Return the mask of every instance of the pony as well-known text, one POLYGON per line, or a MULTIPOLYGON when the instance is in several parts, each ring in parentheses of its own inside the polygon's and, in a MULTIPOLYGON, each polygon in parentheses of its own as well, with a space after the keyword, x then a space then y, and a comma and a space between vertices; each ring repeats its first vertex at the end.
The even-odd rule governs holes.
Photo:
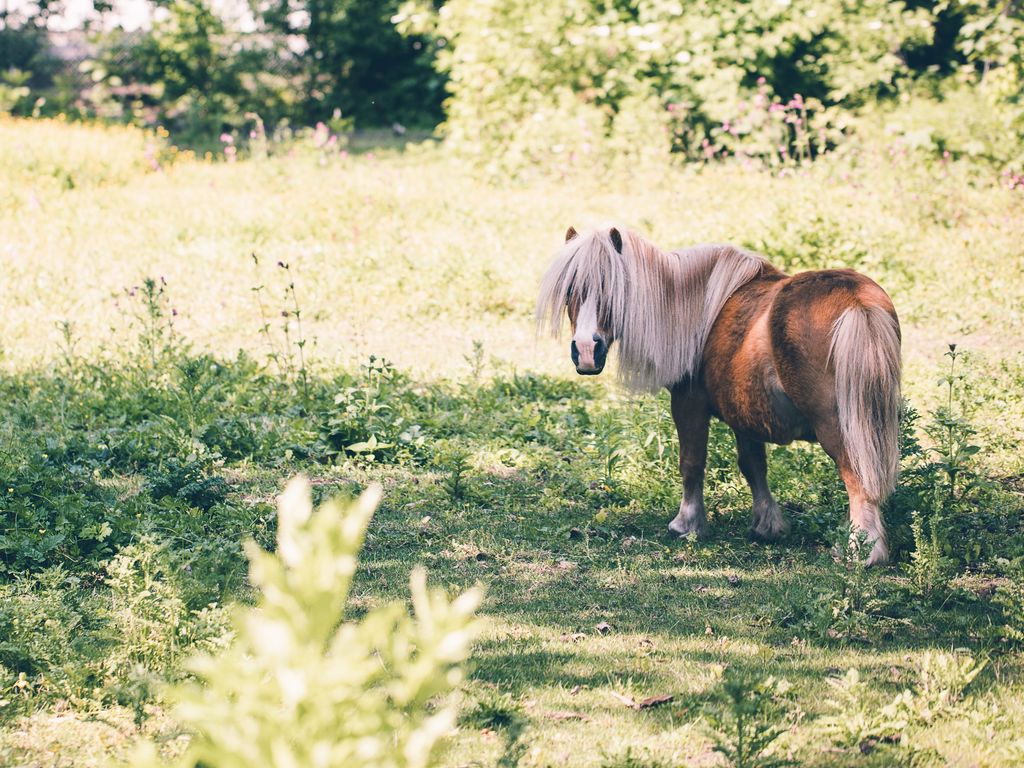
POLYGON ((776 540, 789 529, 767 483, 766 443, 786 444, 796 440, 817 441, 833 460, 848 493, 851 530, 864 535, 871 547, 865 564, 886 564, 890 555, 881 508, 895 486, 898 471, 901 400, 901 332, 895 308, 887 293, 869 277, 848 269, 820 270, 787 275, 757 254, 730 245, 712 244, 665 252, 634 232, 609 226, 579 235, 573 227, 541 282, 536 321, 558 337, 565 313, 573 330, 569 353, 579 375, 601 374, 613 344, 618 344, 619 378, 632 391, 668 389, 680 446, 681 504, 668 529, 679 536, 707 534, 703 489, 710 418, 717 417, 735 432, 739 468, 750 487, 753 501, 751 535, 760 540, 776 540))

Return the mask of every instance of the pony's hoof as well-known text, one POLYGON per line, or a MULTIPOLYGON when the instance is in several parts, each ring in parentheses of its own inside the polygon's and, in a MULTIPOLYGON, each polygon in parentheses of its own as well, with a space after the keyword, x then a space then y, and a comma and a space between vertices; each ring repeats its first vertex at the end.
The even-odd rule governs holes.
POLYGON ((883 540, 880 539, 875 541, 871 551, 865 563, 865 567, 880 566, 888 565, 890 561, 890 556, 887 545, 883 540))
MULTIPOLYGON (((863 566, 867 568, 875 566, 884 566, 890 564, 890 554, 887 546, 882 540, 876 540, 868 556, 863 562, 863 566)), ((831 556, 834 562, 838 563, 842 563, 847 555, 837 546, 833 546, 831 550, 831 556)))
POLYGON ((680 537, 686 537, 693 536, 699 539, 705 537, 707 530, 707 525, 698 520, 690 519, 683 519, 678 516, 669 523, 668 528, 669 532, 680 537))
POLYGON ((749 532, 751 536, 754 540, 765 542, 773 542, 783 538, 789 533, 789 525, 787 521, 780 516, 775 518, 763 519, 752 525, 749 532))
POLYGON ((751 528, 749 532, 751 539, 761 542, 770 543, 778 541, 784 538, 788 532, 788 528, 784 526, 776 528, 751 528))

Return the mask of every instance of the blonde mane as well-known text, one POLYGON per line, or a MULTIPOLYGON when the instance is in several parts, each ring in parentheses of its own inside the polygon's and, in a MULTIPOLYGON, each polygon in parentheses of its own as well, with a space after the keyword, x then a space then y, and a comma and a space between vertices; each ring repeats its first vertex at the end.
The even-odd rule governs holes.
POLYGON ((613 242, 610 227, 575 236, 566 243, 543 278, 537 308, 537 324, 548 326, 555 337, 560 335, 563 314, 571 293, 597 298, 600 316, 610 319, 610 330, 619 347, 619 378, 634 391, 652 391, 675 384, 697 372, 712 325, 732 293, 759 274, 765 264, 764 258, 729 245, 703 245, 665 253, 637 234, 621 228, 621 254, 613 242))

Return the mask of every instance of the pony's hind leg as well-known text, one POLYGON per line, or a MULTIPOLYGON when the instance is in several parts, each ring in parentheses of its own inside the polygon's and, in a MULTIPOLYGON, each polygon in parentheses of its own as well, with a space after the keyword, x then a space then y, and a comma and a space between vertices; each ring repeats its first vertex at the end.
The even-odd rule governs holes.
POLYGON ((738 463, 741 471, 750 486, 753 500, 751 533, 756 538, 769 541, 774 540, 785 534, 788 528, 777 503, 770 491, 767 480, 767 464, 765 443, 742 438, 737 434, 738 463))
POLYGON ((671 411, 677 430, 680 446, 679 464, 682 483, 682 498, 678 514, 668 525, 670 531, 681 536, 694 535, 701 537, 706 533, 707 523, 703 495, 703 488, 710 417, 706 397, 702 392, 681 387, 671 390, 671 411))
POLYGON ((881 502, 870 498, 843 446, 839 423, 829 423, 826 425, 817 425, 816 431, 819 442, 836 464, 839 474, 847 490, 849 499, 849 516, 852 530, 851 541, 863 534, 866 542, 871 548, 865 562, 866 566, 881 565, 889 562, 890 556, 885 528, 881 511, 881 502))
POLYGON ((853 532, 852 539, 862 533, 866 542, 871 548, 865 563, 868 566, 885 564, 889 562, 890 556, 885 528, 879 503, 870 499, 863 489, 862 484, 852 467, 843 462, 837 462, 840 475, 847 489, 850 505, 850 519, 853 532))

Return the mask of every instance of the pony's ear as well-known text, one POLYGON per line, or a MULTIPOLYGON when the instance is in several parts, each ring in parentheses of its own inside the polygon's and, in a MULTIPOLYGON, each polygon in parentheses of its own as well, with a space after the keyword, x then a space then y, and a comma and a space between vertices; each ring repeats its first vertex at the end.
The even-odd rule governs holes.
POLYGON ((623 243, 621 235, 617 228, 610 228, 609 236, 616 251, 620 254, 622 254, 623 247, 623 243))
POLYGON ((570 226, 567 230, 565 236, 565 242, 568 242, 577 236, 577 232, 574 227, 570 226))

